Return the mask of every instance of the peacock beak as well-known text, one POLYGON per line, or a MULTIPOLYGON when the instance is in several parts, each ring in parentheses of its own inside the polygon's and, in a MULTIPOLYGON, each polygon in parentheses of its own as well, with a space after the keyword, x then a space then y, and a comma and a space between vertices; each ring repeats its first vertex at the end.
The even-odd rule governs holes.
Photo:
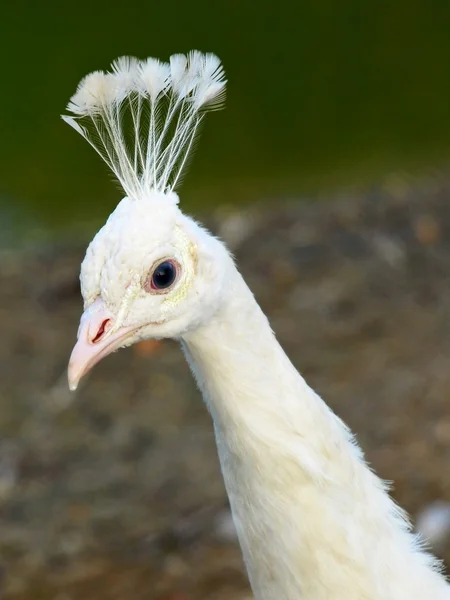
POLYGON ((69 387, 73 392, 77 387, 81 378, 106 356, 123 346, 136 330, 136 327, 114 327, 114 317, 102 300, 98 299, 84 312, 81 318, 78 333, 78 339, 71 354, 68 367, 68 377, 69 387))

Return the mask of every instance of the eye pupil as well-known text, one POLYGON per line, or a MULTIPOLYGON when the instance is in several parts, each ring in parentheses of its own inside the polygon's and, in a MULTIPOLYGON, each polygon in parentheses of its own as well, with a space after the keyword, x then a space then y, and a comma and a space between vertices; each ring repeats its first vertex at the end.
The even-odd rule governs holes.
POLYGON ((170 261, 164 261, 157 267, 153 273, 152 278, 152 287, 155 289, 165 289, 171 286, 175 280, 176 276, 176 269, 174 264, 170 261))

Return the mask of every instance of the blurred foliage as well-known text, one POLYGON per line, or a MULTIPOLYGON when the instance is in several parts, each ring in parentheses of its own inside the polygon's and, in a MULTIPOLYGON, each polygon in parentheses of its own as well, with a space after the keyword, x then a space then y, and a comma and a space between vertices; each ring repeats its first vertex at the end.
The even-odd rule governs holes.
POLYGON ((347 183, 392 169, 442 164, 448 159, 450 142, 449 82, 450 78, 450 4, 446 1, 407 0, 368 2, 356 0, 284 0, 280 2, 229 0, 223 2, 174 0, 170 3, 132 0, 123 4, 100 0, 70 4, 50 0, 44 2, 20 1, 3 5, 0 32, 3 59, 0 103, 1 157, 0 198, 13 200, 19 211, 60 226, 78 219, 104 218, 120 196, 109 175, 87 144, 58 118, 80 79, 91 70, 106 68, 117 55, 157 56, 166 59, 171 54, 196 48, 217 53, 223 61, 229 78, 228 110, 209 117, 192 169, 183 186, 183 199, 187 204, 237 200, 284 193, 303 193, 339 182, 347 183))

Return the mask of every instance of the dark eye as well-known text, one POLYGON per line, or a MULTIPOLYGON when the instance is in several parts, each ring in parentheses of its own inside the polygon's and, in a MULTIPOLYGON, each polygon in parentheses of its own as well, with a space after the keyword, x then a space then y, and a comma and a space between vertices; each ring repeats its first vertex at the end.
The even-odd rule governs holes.
POLYGON ((168 260, 161 263, 157 266, 153 272, 151 280, 151 289, 156 290, 163 290, 169 288, 174 282, 176 278, 177 274, 177 268, 173 261, 168 260))

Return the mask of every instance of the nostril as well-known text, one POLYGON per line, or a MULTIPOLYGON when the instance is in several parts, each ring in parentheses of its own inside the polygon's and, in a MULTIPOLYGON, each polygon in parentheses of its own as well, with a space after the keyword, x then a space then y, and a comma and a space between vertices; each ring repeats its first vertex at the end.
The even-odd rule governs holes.
POLYGON ((95 343, 99 341, 107 330, 110 320, 111 319, 105 319, 101 324, 95 336, 92 340, 92 343, 95 343))

